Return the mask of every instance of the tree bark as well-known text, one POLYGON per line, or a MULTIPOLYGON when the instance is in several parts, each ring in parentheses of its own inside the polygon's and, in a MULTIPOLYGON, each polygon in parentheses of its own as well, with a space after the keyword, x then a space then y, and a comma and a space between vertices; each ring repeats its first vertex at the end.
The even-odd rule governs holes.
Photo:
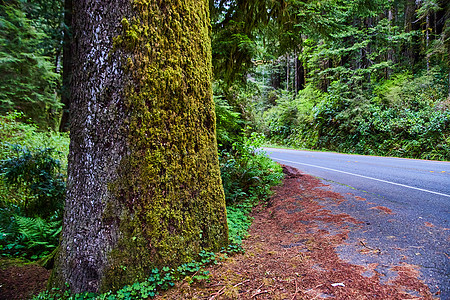
MULTIPOLYGON (((392 62, 393 65, 395 63, 394 52, 394 48, 392 42, 392 29, 393 25, 395 26, 393 23, 393 15, 392 8, 389 8, 388 13, 388 18, 389 26, 388 24, 389 32, 388 39, 387 62, 392 62)), ((393 68, 387 67, 386 70, 386 79, 388 79, 391 77, 392 69, 393 68)))
POLYGON ((306 74, 304 66, 302 61, 300 61, 297 57, 297 89, 298 87, 297 93, 299 90, 303 90, 305 87, 305 74, 306 74))
MULTIPOLYGON (((429 15, 427 12, 426 19, 426 49, 425 49, 427 53, 429 49, 430 40, 430 36, 429 32, 431 28, 430 27, 430 20, 429 15)), ((426 54, 426 62, 427 72, 429 72, 430 68, 430 55, 428 54, 426 54)))
POLYGON ((107 0, 89 1, 73 1, 73 74, 71 84, 71 136, 66 203, 60 250, 50 284, 61 288, 67 282, 73 292, 115 290, 133 282, 146 279, 152 268, 165 266, 174 267, 196 258, 200 250, 215 251, 228 244, 225 203, 218 162, 215 134, 215 117, 211 83, 212 74, 209 29, 208 2, 204 0, 155 0, 151 1, 107 0))

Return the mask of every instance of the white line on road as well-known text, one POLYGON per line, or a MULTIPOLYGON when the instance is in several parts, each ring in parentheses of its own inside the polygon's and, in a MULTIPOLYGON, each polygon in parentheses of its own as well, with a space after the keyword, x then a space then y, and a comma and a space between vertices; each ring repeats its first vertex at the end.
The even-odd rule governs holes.
POLYGON ((421 191, 430 193, 442 196, 449 197, 450 199, 450 195, 445 194, 428 190, 415 187, 397 183, 379 179, 371 177, 361 175, 343 171, 338 170, 319 166, 315 165, 297 162, 291 161, 276 158, 272 158, 275 160, 280 161, 297 164, 328 170, 341 173, 355 176, 359 177, 373 180, 381 182, 399 186, 408 188, 421 191))

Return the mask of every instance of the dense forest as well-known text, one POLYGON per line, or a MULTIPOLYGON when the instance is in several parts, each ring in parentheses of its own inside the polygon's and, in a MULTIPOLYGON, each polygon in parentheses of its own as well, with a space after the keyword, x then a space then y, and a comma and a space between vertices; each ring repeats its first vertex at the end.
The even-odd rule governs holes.
POLYGON ((271 143, 311 149, 323 149, 353 153, 449 160, 450 35, 450 4, 446 1, 285 1, 281 2, 263 1, 222 1, 213 9, 213 45, 217 91, 254 129, 264 134, 271 143))
MULTIPOLYGON (((113 199, 112 210, 134 207, 133 213, 120 211, 124 219, 136 214, 143 223, 164 220, 157 232, 147 228, 139 236, 122 220, 107 218, 116 229, 127 227, 129 238, 137 243, 159 244, 154 253, 171 253, 172 260, 161 254, 145 287, 149 296, 187 274, 199 274, 201 262, 176 268, 173 261, 188 263, 190 259, 212 262, 213 253, 229 241, 230 245, 224 252, 237 252, 251 222, 248 213, 253 206, 268 197, 271 186, 278 184, 282 176, 281 167, 256 150, 264 144, 351 153, 445 160, 450 160, 450 2, 443 0, 309 0, 219 0, 209 1, 132 1, 115 6, 107 1, 103 8, 76 3, 71 0, 0 0, 0 177, 0 250, 3 257, 28 259, 52 269, 61 231, 68 174, 89 173, 90 178, 103 180, 103 187, 81 182, 83 189, 78 197, 70 180, 67 205, 76 210, 83 195, 98 192, 101 198, 113 199), (166 228, 179 233, 176 255, 168 247, 166 228), (84 159, 87 167, 93 157, 100 157, 92 170, 76 171, 76 164, 84 159), (169 209, 158 211, 157 207, 168 207, 184 198, 181 208, 174 213, 169 209), (209 219, 204 216, 212 216, 218 233, 208 232, 209 219), (146 201, 153 205, 137 204, 138 195, 152 195, 146 201), (98 22, 104 30, 90 30, 98 24, 89 15, 100 16, 98 22), (124 179, 118 184, 106 181, 107 176, 124 179), (190 197, 213 204, 193 205, 190 197), (223 196, 227 212, 225 225, 221 203, 223 196), (112 99, 121 105, 100 107, 112 99), (119 160, 127 164, 107 169, 119 160), (154 185, 143 185, 145 175, 154 185), (190 215, 195 215, 188 225, 183 225, 190 215), (91 152, 85 156, 76 156, 87 149, 91 152), (106 138, 92 140, 88 137, 101 136, 106 138), (89 99, 89 90, 97 97, 89 99), (198 244, 189 240, 199 237, 198 244), (89 123, 90 115, 97 121, 89 123)), ((131 280, 124 255, 119 269, 108 270, 117 280, 99 287, 78 286, 75 291, 114 292, 131 280)), ((78 215, 94 216, 94 211, 79 210, 78 215)))

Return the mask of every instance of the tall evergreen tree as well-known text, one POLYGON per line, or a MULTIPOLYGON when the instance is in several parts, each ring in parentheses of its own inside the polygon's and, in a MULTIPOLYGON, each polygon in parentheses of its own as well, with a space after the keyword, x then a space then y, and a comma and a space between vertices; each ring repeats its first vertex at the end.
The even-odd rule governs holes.
POLYGON ((45 33, 33 25, 24 12, 22 4, 16 0, 6 4, 0 3, 0 113, 16 110, 24 113, 26 118, 30 118, 41 127, 55 127, 57 111, 60 105, 55 93, 58 77, 49 58, 45 56, 40 44, 46 37, 45 33))
POLYGON ((52 285, 62 287, 66 281, 74 292, 116 289, 147 277, 152 267, 175 266, 195 258, 201 249, 218 250, 227 244, 227 228, 224 196, 219 171, 215 130, 215 119, 211 85, 211 48, 209 38, 209 22, 207 1, 190 0, 114 1, 103 0, 93 1, 73 1, 73 72, 71 94, 71 141, 69 158, 68 187, 61 244, 52 279, 52 285))

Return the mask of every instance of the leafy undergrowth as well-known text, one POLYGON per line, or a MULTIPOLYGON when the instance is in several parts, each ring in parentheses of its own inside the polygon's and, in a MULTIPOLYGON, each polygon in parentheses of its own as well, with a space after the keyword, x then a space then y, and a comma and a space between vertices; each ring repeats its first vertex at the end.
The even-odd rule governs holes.
POLYGON ((62 213, 65 190, 65 182, 69 141, 68 135, 50 131, 40 131, 37 126, 18 121, 24 116, 19 113, 12 113, 0 117, 0 253, 2 257, 27 259, 33 261, 39 260, 51 255, 58 243, 61 226, 62 213))
POLYGON ((233 144, 231 151, 223 151, 220 156, 220 165, 227 206, 227 215, 230 240, 232 244, 240 245, 246 236, 253 219, 249 214, 253 207, 261 203, 265 203, 272 193, 272 187, 280 184, 283 177, 282 167, 268 157, 266 153, 260 150, 263 144, 263 136, 254 132, 249 138, 243 138, 242 142, 237 142, 233 144))
POLYGON ((310 83, 296 95, 279 91, 272 93, 276 100, 273 106, 269 101, 264 110, 259 108, 258 128, 272 144, 286 145, 301 148, 367 155, 392 156, 410 158, 440 160, 450 160, 450 99, 448 95, 447 80, 441 77, 438 68, 414 75, 407 73, 393 74, 390 79, 371 82, 364 92, 359 90, 349 81, 342 80, 332 82, 325 93, 314 84, 310 83))

